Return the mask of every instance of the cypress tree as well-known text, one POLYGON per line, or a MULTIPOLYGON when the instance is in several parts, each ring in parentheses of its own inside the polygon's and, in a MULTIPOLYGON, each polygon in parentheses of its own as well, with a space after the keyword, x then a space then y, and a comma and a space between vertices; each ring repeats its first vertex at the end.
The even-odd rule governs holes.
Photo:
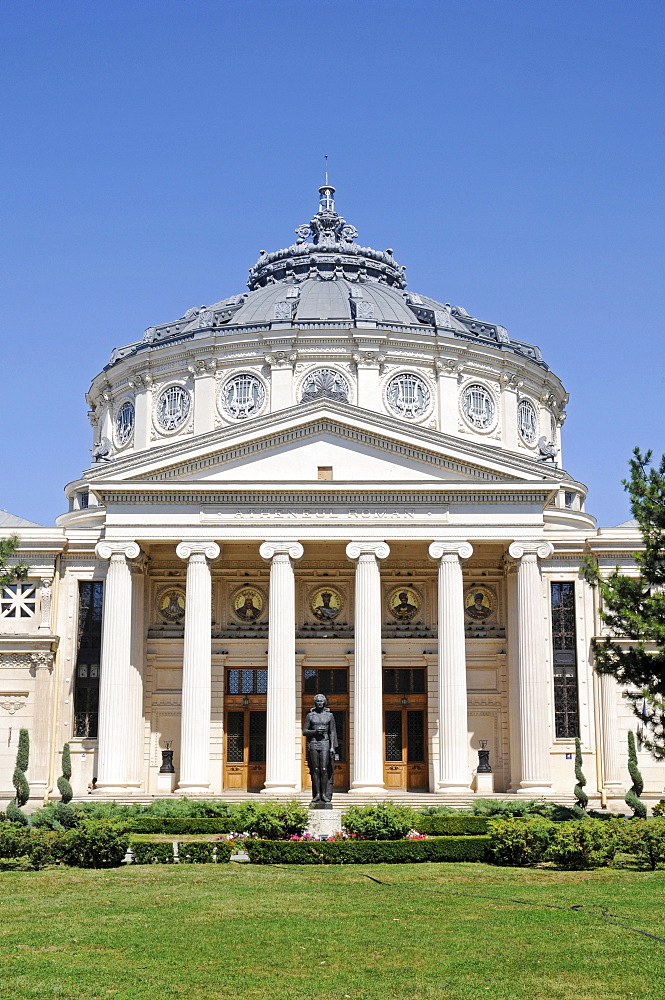
POLYGON ((646 819, 646 808, 639 797, 643 790, 643 780, 638 767, 635 739, 633 731, 628 731, 628 768, 631 779, 633 783, 632 786, 625 795, 625 801, 633 811, 634 817, 646 819))
POLYGON ((25 772, 29 763, 29 734, 27 729, 20 729, 19 738, 15 767, 12 780, 15 790, 15 801, 9 803, 6 812, 7 818, 12 821, 27 824, 27 818, 19 808, 28 802, 30 790, 25 772))
POLYGON ((582 754, 579 736, 575 738, 575 775, 577 782, 574 788, 574 794, 577 800, 577 804, 582 810, 586 809, 588 802, 588 797, 583 788, 587 782, 582 770, 582 754))
POLYGON ((65 804, 69 803, 73 796, 73 791, 69 780, 71 777, 71 763, 70 748, 68 742, 63 746, 62 757, 62 775, 57 782, 57 787, 61 794, 61 802, 65 804))

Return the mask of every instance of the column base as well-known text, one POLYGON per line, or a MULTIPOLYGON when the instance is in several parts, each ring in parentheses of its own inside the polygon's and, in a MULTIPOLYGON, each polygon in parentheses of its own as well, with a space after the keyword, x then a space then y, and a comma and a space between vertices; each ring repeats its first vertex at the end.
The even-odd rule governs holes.
POLYGON ((125 796, 134 794, 140 790, 140 783, 103 782, 97 781, 94 791, 101 792, 106 795, 123 795, 125 796))
POLYGON ((384 784, 374 784, 358 782, 353 782, 348 793, 350 795, 362 795, 385 796, 389 793, 384 784))
POLYGON ((469 784, 455 784, 438 782, 435 790, 435 794, 448 795, 470 794, 471 789, 469 784))
POLYGON ((538 797, 536 796, 548 795, 552 793, 552 783, 527 783, 521 782, 515 794, 521 796, 538 797))
POLYGON ((266 783, 260 791, 260 794, 288 795, 293 796, 297 794, 298 790, 296 787, 295 783, 291 785, 282 783, 266 783))
POLYGON ((209 784, 190 784, 179 782, 177 790, 178 792, 185 795, 211 795, 209 784))

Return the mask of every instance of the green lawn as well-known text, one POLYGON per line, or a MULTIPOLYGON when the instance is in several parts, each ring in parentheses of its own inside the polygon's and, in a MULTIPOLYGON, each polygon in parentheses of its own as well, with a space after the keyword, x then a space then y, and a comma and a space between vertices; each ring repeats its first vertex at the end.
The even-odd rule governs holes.
POLYGON ((55 870, 32 873, 7 872, 0 875, 2 966, 0 997, 70 1000, 111 997, 117 1000, 269 1000, 478 1000, 483 997, 498 1000, 598 1000, 661 1000, 665 995, 665 943, 632 932, 601 917, 597 909, 605 907, 625 924, 665 938, 665 873, 602 869, 587 873, 495 868, 479 864, 442 864, 265 868, 233 864, 223 865, 132 867, 109 871, 55 870), (364 871, 393 885, 379 885, 362 876, 364 871), (585 903, 592 908, 575 912, 566 908, 585 903))

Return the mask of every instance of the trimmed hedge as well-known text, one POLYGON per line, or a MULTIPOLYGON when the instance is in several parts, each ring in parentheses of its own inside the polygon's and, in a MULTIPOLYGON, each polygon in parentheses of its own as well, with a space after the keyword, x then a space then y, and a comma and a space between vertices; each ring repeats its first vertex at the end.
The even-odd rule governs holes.
POLYGON ((54 831, 24 827, 9 823, 0 826, 0 859, 27 858, 32 868, 41 868, 46 865, 61 863, 72 867, 91 868, 107 868, 120 866, 125 856, 128 840, 110 825, 98 823, 85 828, 66 831, 54 831))
POLYGON ((172 843, 155 842, 135 842, 131 844, 131 850, 134 864, 171 864, 175 863, 174 849, 172 843))
POLYGON ((459 815, 418 815, 416 819, 415 828, 418 832, 432 836, 458 836, 483 835, 488 832, 488 819, 483 816, 459 815))
POLYGON ((127 833, 166 834, 184 835, 193 834, 224 834, 237 831, 234 821, 231 817, 169 817, 147 816, 129 816, 112 822, 127 833))
POLYGON ((175 858, 173 843, 155 842, 142 842, 138 841, 131 844, 133 863, 142 865, 149 864, 172 864, 176 862, 189 864, 208 863, 227 863, 236 849, 234 843, 227 841, 205 842, 177 842, 178 858, 175 858))
POLYGON ((283 842, 255 840, 246 842, 245 847, 252 864, 358 864, 483 861, 489 840, 487 836, 464 837, 444 837, 427 840, 375 841, 352 840, 332 841, 287 841, 283 842))

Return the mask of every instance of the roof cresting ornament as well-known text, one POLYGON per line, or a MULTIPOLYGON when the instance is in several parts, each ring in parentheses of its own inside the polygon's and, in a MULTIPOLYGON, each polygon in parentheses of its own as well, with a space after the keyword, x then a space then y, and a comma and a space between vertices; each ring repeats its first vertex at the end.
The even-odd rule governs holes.
POLYGON ((295 231, 298 238, 290 247, 272 252, 261 251, 259 259, 249 274, 248 287, 252 290, 276 282, 300 282, 312 277, 318 280, 334 280, 338 278, 361 282, 368 281, 385 283, 401 289, 406 286, 404 268, 398 265, 391 250, 381 251, 357 245, 358 230, 337 213, 335 206, 335 188, 329 181, 326 156, 325 182, 319 189, 319 201, 318 210, 309 223, 299 226, 295 231))

